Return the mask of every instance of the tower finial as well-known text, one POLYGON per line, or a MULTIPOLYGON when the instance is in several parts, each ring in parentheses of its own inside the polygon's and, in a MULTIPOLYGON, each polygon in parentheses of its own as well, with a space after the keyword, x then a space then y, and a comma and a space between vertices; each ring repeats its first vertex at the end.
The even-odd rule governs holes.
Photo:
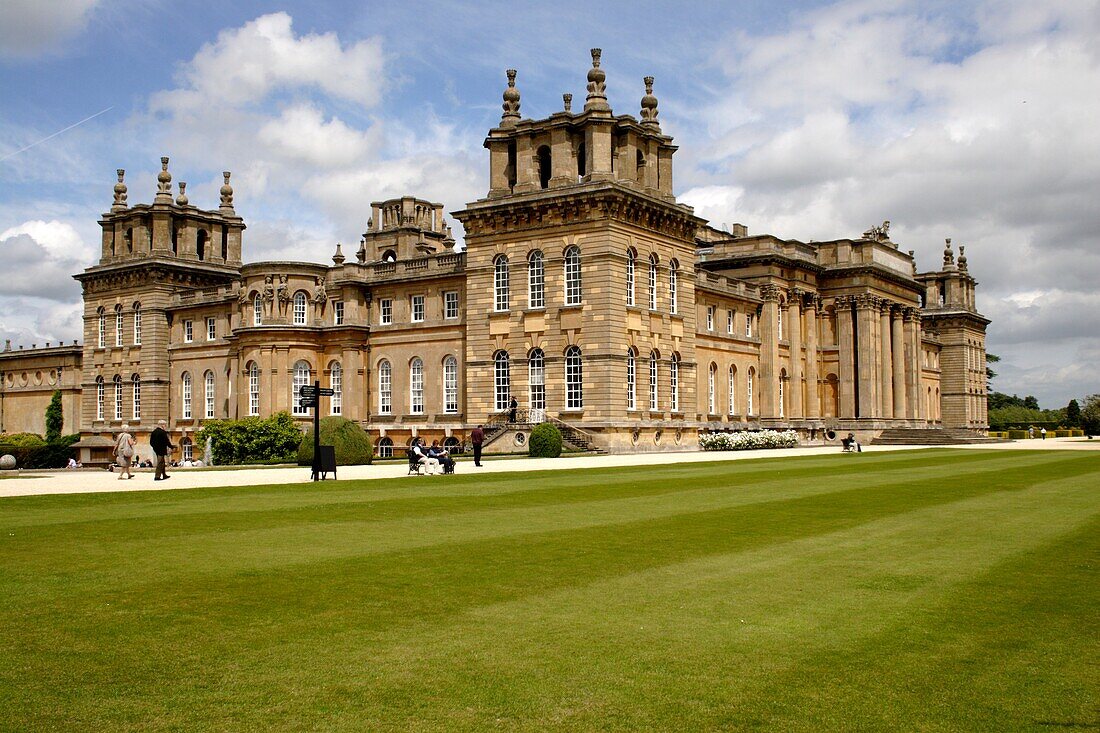
POLYGON ((657 98, 653 94, 653 89, 654 77, 650 76, 646 76, 643 80, 645 85, 645 93, 640 102, 641 106, 640 115, 643 124, 659 127, 659 123, 657 119, 658 112, 657 108, 658 102, 657 98))
POLYGON ((588 93, 586 98, 585 111, 597 111, 610 112, 610 107, 607 101, 605 80, 607 75, 600 67, 602 50, 598 48, 591 49, 592 65, 587 74, 588 83, 587 88, 588 93))
POLYGON ((158 190, 155 199, 155 203, 172 203, 171 190, 171 185, 172 177, 168 169, 169 158, 165 156, 161 158, 162 170, 157 174, 158 186, 158 190))
POLYGON ((516 88, 515 83, 517 72, 515 69, 507 69, 506 73, 508 81, 508 85, 503 94, 503 98, 504 102, 502 106, 503 112, 501 123, 501 127, 512 127, 520 118, 520 91, 516 88))
POLYGON ((943 254, 943 267, 946 269, 954 269, 955 265, 954 254, 951 248, 951 238, 945 238, 945 246, 943 254))
POLYGON ((563 93, 563 99, 564 111, 567 113, 571 113, 571 108, 573 95, 570 93, 563 93))
POLYGON ((116 169, 117 178, 117 182, 114 186, 114 201, 111 210, 116 211, 126 210, 127 206, 127 187, 124 181, 125 169, 116 169))
POLYGON ((176 205, 183 207, 188 206, 189 200, 185 192, 187 186, 186 182, 181 181, 179 184, 179 194, 176 199, 176 205))
POLYGON ((223 185, 220 189, 220 205, 219 209, 222 213, 235 214, 233 206, 233 197, 234 193, 230 183, 231 171, 223 171, 223 177, 224 181, 223 185))
POLYGON ((965 253, 965 245, 960 245, 959 249, 958 266, 960 270, 965 271, 968 269, 967 260, 965 253))
POLYGON ((332 256, 332 260, 336 266, 342 265, 345 261, 345 257, 342 253, 341 244, 337 241, 336 249, 334 255, 332 256))

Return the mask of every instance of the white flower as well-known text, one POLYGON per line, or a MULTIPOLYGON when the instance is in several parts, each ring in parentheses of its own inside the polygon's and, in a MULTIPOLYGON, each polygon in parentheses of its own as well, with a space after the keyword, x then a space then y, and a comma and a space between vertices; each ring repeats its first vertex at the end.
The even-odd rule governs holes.
POLYGON ((753 431, 706 433, 699 435, 699 446, 704 450, 712 451, 723 450, 744 450, 798 447, 798 435, 792 430, 781 431, 764 430, 762 431, 753 431))

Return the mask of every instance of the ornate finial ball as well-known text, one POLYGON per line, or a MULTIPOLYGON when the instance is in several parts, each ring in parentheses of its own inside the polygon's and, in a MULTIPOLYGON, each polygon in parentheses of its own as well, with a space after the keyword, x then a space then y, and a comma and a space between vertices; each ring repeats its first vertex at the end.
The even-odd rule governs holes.
POLYGON ((602 51, 600 48, 594 48, 590 50, 593 66, 599 68, 602 51))
POLYGON ((227 195, 233 193, 232 188, 230 185, 230 179, 231 173, 228 171, 223 171, 223 177, 224 181, 223 185, 220 189, 220 193, 223 195, 227 195))
MULTIPOLYGON (((512 103, 520 101, 520 91, 515 87, 516 70, 510 69, 506 71, 508 81, 508 85, 503 95, 503 99, 507 102, 512 103)), ((519 111, 517 110, 505 110, 508 111, 519 111)))
MULTIPOLYGON (((658 104, 658 100, 653 94, 653 87, 654 77, 648 75, 644 80, 646 92, 640 102, 642 109, 648 111, 655 110, 658 104)), ((648 120, 653 115, 647 115, 648 120)))
POLYGON ((117 182, 114 187, 115 193, 122 194, 126 193, 127 189, 124 179, 125 169, 116 169, 117 177, 117 182))
POLYGON ((647 94, 651 94, 654 81, 654 76, 647 76, 642 79, 646 88, 647 94))
POLYGON ((172 177, 168 170, 169 157, 161 157, 162 168, 161 172, 159 172, 157 177, 159 182, 164 183, 168 183, 171 181, 172 177))

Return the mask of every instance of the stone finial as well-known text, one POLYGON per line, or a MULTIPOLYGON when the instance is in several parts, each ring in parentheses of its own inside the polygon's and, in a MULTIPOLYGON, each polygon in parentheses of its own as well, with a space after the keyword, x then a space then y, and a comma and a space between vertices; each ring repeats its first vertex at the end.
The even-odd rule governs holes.
POLYGON ((959 248, 958 266, 960 270, 965 271, 968 269, 967 260, 965 253, 965 246, 961 245, 959 248))
POLYGON ((658 100, 653 94, 653 89, 654 77, 650 76, 646 76, 643 80, 645 85, 645 93, 640 102, 641 106, 640 115, 643 124, 655 126, 660 126, 657 120, 658 112, 658 100))
POLYGON ((506 127, 514 126, 516 122, 520 119, 520 91, 515 87, 515 82, 517 71, 509 68, 506 72, 508 84, 503 94, 503 98, 504 102, 502 106, 503 112, 501 122, 501 126, 506 127))
POLYGON ((605 80, 607 75, 600 67, 600 62, 602 51, 598 48, 591 49, 592 65, 587 74, 588 83, 587 88, 588 93, 586 98, 585 111, 593 110, 610 112, 610 107, 607 101, 605 80))
POLYGON ((563 99, 564 111, 567 113, 571 113, 571 108, 573 95, 570 93, 563 94, 563 99))
POLYGON ((951 238, 945 238, 945 246, 943 254, 943 267, 946 269, 953 269, 955 265, 954 254, 951 248, 951 238))
POLYGON ((169 157, 161 157, 162 170, 157 174, 158 190, 155 199, 155 203, 172 203, 171 188, 172 177, 168 169, 169 157))
POLYGON ((179 184, 179 194, 176 199, 176 205, 183 207, 188 206, 189 200, 185 192, 186 186, 186 182, 181 181, 179 184))
POLYGON ((220 210, 225 213, 234 214, 233 201, 233 189, 230 184, 231 171, 223 171, 223 177, 224 181, 223 185, 220 189, 220 210))
POLYGON ((116 211, 125 210, 127 207, 127 187, 124 181, 125 169, 116 169, 117 178, 117 182, 114 186, 114 201, 111 210, 116 211))
POLYGON ((366 248, 365 237, 362 237, 360 243, 360 247, 356 253, 356 257, 357 261, 361 264, 365 263, 366 255, 366 248))
POLYGON ((915 257, 915 250, 907 250, 911 261, 912 273, 915 275, 917 272, 917 265, 915 257))
POLYGON ((12 349, 11 344, 11 340, 9 339, 5 339, 5 343, 4 350, 6 352, 10 352, 12 349))
POLYGON ((332 261, 337 265, 341 265, 344 263, 345 259, 341 249, 341 245, 338 241, 334 255, 332 257, 332 261))

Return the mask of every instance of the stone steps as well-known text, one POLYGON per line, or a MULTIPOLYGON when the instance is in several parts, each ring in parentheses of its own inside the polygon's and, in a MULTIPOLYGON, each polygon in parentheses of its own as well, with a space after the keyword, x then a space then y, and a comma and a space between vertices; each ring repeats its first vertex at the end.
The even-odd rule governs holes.
POLYGON ((1003 439, 990 438, 966 429, 952 428, 894 428, 885 430, 871 441, 870 445, 947 445, 999 443, 1010 442, 1003 439))

